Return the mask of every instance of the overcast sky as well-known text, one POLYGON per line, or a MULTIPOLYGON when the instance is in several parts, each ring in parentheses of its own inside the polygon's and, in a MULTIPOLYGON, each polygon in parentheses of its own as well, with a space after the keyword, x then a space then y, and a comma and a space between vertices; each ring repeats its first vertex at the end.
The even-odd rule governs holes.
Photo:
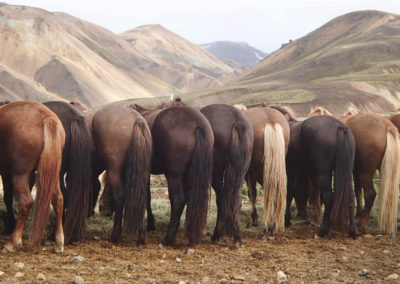
POLYGON ((281 44, 291 39, 296 39, 305 35, 335 17, 352 11, 372 9, 400 14, 400 0, 259 0, 78 0, 57 1, 53 0, 28 0, 12 1, 2 0, 10 4, 26 5, 43 8, 50 11, 60 11, 102 26, 116 33, 122 32, 141 25, 152 24, 160 24, 196 44, 205 43, 219 40, 242 41, 264 51, 271 52, 279 48, 281 44))

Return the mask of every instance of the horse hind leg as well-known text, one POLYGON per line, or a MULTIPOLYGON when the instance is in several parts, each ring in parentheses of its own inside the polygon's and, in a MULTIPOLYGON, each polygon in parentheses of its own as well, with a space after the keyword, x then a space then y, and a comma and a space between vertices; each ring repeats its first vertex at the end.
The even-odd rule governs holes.
POLYGON ((360 182, 364 190, 364 196, 365 204, 364 208, 361 213, 359 219, 359 229, 360 233, 364 233, 367 225, 370 214, 374 201, 376 197, 376 192, 373 183, 373 176, 371 175, 364 174, 360 175, 360 182))
POLYGON ((4 249, 7 251, 11 252, 15 250, 15 248, 22 246, 22 236, 26 222, 32 206, 33 200, 30 192, 29 183, 29 173, 28 175, 12 176, 13 192, 18 204, 18 216, 15 228, 11 236, 11 240, 5 244, 4 249))
POLYGON ((123 189, 121 183, 121 171, 116 169, 107 171, 107 176, 110 188, 112 193, 114 209, 115 210, 113 227, 110 239, 112 242, 117 243, 121 237, 122 229, 122 221, 124 205, 124 194, 123 189))
POLYGON ((171 205, 171 211, 170 222, 168 226, 167 233, 163 241, 163 245, 174 245, 176 241, 176 236, 180 221, 181 216, 185 205, 185 195, 183 189, 183 182, 181 176, 175 176, 167 175, 168 187, 171 205))
POLYGON ((245 177, 246 182, 248 187, 248 196, 251 202, 252 207, 251 218, 251 226, 258 226, 258 215, 256 207, 257 193, 257 183, 256 178, 254 173, 249 170, 245 177))
POLYGON ((219 240, 219 238, 224 234, 223 230, 222 226, 223 226, 221 219, 222 210, 223 186, 223 176, 222 178, 223 173, 220 171, 217 172, 214 167, 213 171, 212 184, 212 186, 216 194, 217 212, 217 218, 216 225, 214 231, 214 233, 211 239, 211 241, 215 242, 219 240))
POLYGON ((331 178, 328 176, 322 175, 318 175, 320 176, 313 177, 312 181, 314 190, 317 189, 322 195, 322 200, 325 207, 323 218, 318 235, 322 237, 326 236, 329 232, 330 228, 330 224, 332 207, 333 198, 333 194, 331 186, 331 178))
POLYGON ((357 217, 361 217, 363 209, 362 198, 362 188, 359 175, 358 173, 354 173, 354 189, 356 198, 357 206, 356 215, 357 217))
POLYGON ((147 184, 149 184, 147 194, 148 195, 147 202, 147 230, 150 231, 154 231, 155 229, 155 220, 154 215, 151 208, 151 197, 150 182, 147 184))
POLYGON ((2 175, 4 198, 4 202, 6 206, 7 214, 7 221, 5 231, 5 233, 9 235, 13 232, 15 227, 16 221, 14 214, 13 201, 13 186, 11 178, 9 175, 2 175))
POLYGON ((55 252, 59 252, 60 253, 64 251, 64 242, 63 219, 63 208, 64 200, 63 195, 61 190, 58 186, 52 196, 51 203, 53 207, 55 213, 56 221, 55 242, 56 242, 55 248, 55 252))

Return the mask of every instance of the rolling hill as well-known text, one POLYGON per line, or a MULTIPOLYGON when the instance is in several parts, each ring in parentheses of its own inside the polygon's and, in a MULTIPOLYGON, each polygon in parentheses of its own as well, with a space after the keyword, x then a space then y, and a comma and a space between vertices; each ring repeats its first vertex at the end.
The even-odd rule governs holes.
POLYGON ((221 41, 218 41, 205 44, 200 44, 200 46, 208 51, 217 57, 221 59, 229 61, 234 63, 248 68, 253 66, 266 57, 268 54, 262 51, 255 48, 244 42, 221 41))
POLYGON ((360 11, 347 14, 336 18, 314 31, 299 39, 292 41, 273 53, 232 82, 220 88, 192 94, 185 98, 195 104, 201 105, 213 102, 256 104, 261 102, 286 104, 291 106, 294 111, 300 115, 305 115, 312 107, 322 105, 334 113, 342 113, 351 105, 365 111, 380 112, 388 112, 400 108, 400 16, 393 14, 376 11, 360 11))
POLYGON ((146 98, 167 96, 171 93, 179 94, 188 90, 197 91, 221 85, 233 79, 240 71, 225 63, 198 47, 188 49, 192 44, 173 33, 157 34, 157 39, 152 39, 149 34, 142 35, 146 40, 137 37, 137 42, 147 42, 149 49, 136 48, 132 43, 104 28, 63 13, 51 12, 41 9, 31 7, 0 4, 0 100, 26 99, 42 101, 58 99, 69 100, 78 100, 89 106, 94 106, 113 101, 131 98, 146 98), (193 61, 185 59, 176 64, 176 57, 155 56, 154 50, 166 51, 156 44, 160 41, 168 41, 177 56, 184 54, 193 61), (165 35, 169 39, 162 39, 165 35))

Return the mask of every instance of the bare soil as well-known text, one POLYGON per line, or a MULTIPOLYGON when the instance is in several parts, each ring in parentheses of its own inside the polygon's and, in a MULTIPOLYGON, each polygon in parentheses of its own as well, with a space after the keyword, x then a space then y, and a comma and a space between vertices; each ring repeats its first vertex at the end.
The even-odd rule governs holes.
MULTIPOLYGON (((85 239, 79 243, 67 246, 62 254, 54 254, 51 241, 47 241, 39 248, 25 247, 12 254, 0 253, 0 271, 5 272, 0 278, 0 283, 72 283, 76 275, 83 278, 86 283, 177 283, 181 281, 188 283, 278 283, 277 274, 279 270, 286 274, 288 283, 335 283, 339 282, 352 283, 398 283, 399 279, 395 280, 384 280, 388 276, 395 273, 400 274, 400 237, 392 238, 380 235, 373 229, 356 240, 349 239, 345 233, 331 232, 327 238, 319 239, 313 238, 319 229, 305 220, 295 218, 294 223, 284 234, 262 240, 262 227, 248 227, 250 216, 250 203, 245 199, 242 207, 243 247, 234 247, 231 239, 225 239, 217 243, 212 243, 209 236, 215 224, 215 202, 211 201, 208 225, 208 235, 204 237, 204 241, 187 255, 187 240, 182 229, 178 233, 176 247, 161 247, 160 243, 165 233, 169 214, 169 204, 166 189, 153 191, 152 202, 157 224, 157 231, 148 233, 148 242, 146 246, 136 247, 134 238, 125 235, 120 244, 114 245, 108 241, 112 223, 111 218, 98 215, 90 219, 88 231, 85 239), (369 273, 365 276, 357 275, 361 269, 367 269, 369 273), (36 280, 39 273, 43 273, 47 280, 36 280), (24 267, 19 269, 15 263, 24 262, 24 267), (23 273, 23 277, 15 278, 17 272, 23 273), (81 256, 83 261, 75 260, 75 256, 81 256), (181 258, 180 264, 176 258, 181 258)), ((0 234, 0 247, 8 240, 8 236, 0 234)), ((4 220, 4 208, 2 202, 1 219, 4 220)), ((261 198, 259 198, 259 214, 261 215, 261 198)))

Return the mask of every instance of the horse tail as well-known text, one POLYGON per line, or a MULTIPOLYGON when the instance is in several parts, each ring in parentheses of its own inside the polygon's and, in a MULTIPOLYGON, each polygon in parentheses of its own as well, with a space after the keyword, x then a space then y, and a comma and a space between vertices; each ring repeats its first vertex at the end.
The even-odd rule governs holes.
POLYGON ((40 157, 37 170, 37 203, 32 223, 32 226, 30 234, 30 240, 37 245, 43 236, 49 216, 50 206, 51 200, 57 189, 60 190, 60 179, 59 174, 61 166, 62 154, 65 141, 65 131, 60 121, 54 117, 45 117, 43 127, 43 148, 40 157))
POLYGON ((352 174, 354 163, 354 157, 355 153, 351 146, 350 138, 351 132, 347 127, 342 126, 337 129, 336 156, 334 178, 334 190, 331 215, 332 225, 335 228, 343 228, 349 224, 350 218, 355 218, 350 215, 349 207, 354 209, 354 193, 352 185, 352 174))
POLYGON ((186 196, 187 207, 186 214, 186 234, 191 245, 196 245, 201 241, 201 237, 205 229, 207 218, 210 185, 212 170, 212 163, 213 159, 212 155, 213 145, 209 141, 204 126, 198 125, 195 130, 195 136, 196 140, 191 159, 185 178, 186 196))
POLYGON ((264 215, 265 229, 274 232, 284 232, 284 218, 286 206, 286 202, 287 188, 285 158, 286 154, 285 149, 285 143, 282 126, 276 122, 272 124, 266 124, 264 131, 264 159, 263 178, 264 200, 264 215))
POLYGON ((221 219, 222 231, 231 236, 240 229, 236 227, 239 225, 239 216, 241 204, 241 186, 243 185, 244 177, 249 167, 251 158, 253 143, 253 138, 251 126, 249 126, 241 121, 236 121, 232 128, 230 145, 227 164, 223 180, 224 180, 221 219))
POLYGON ((151 133, 146 121, 143 119, 137 119, 134 124, 132 131, 132 136, 125 163, 123 174, 123 182, 125 197, 124 224, 124 232, 130 233, 145 232, 145 213, 148 195, 147 194, 149 184, 151 169, 152 147, 152 138, 151 133))
POLYGON ((380 187, 379 210, 379 230, 384 233, 395 236, 397 229, 397 209, 398 195, 399 173, 399 152, 400 154, 399 135, 397 129, 392 124, 388 128, 386 133, 387 139, 385 152, 381 163, 380 172, 381 180, 380 187))
POLYGON ((91 150, 90 139, 87 127, 83 117, 80 117, 72 120, 70 126, 71 140, 68 150, 69 162, 67 165, 67 175, 66 180, 68 193, 67 196, 67 206, 64 217, 64 226, 65 240, 66 244, 80 240, 85 232, 86 223, 89 207, 92 197, 92 193, 91 162, 91 150))

